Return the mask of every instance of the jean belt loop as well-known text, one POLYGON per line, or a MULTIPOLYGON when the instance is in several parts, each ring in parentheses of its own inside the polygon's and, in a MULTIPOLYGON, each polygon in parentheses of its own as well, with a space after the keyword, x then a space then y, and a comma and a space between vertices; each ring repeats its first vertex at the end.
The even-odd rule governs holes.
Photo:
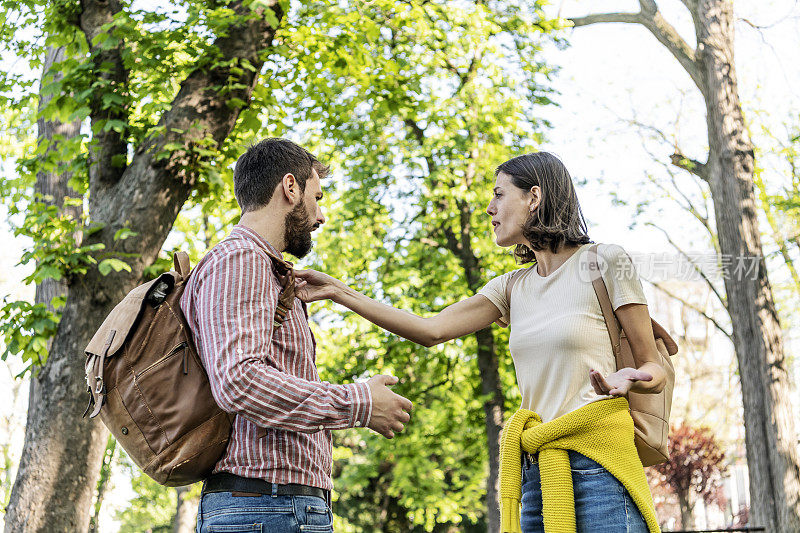
POLYGON ((278 494, 277 495, 278 490, 278 486, 276 483, 272 483, 271 490, 272 488, 272 497, 275 498, 276 498, 278 494))

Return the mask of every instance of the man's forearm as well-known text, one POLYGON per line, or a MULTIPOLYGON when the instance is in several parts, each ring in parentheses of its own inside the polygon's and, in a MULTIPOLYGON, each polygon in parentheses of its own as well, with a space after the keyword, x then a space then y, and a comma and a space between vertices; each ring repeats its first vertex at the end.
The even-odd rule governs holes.
POLYGON ((212 387, 218 404, 226 411, 243 416, 258 426, 305 433, 311 433, 324 429, 336 430, 368 425, 371 412, 371 394, 366 384, 333 385, 326 382, 310 381, 281 372, 259 361, 252 360, 220 374, 217 380, 219 387, 212 387))

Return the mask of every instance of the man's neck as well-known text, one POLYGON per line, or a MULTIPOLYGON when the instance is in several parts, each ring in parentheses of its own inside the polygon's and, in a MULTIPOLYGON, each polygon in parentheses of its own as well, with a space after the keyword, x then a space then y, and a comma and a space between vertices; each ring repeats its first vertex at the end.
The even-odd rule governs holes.
POLYGON ((278 251, 282 253, 285 249, 284 234, 284 217, 272 214, 268 214, 264 211, 268 208, 263 208, 257 211, 251 211, 243 214, 238 224, 253 230, 266 240, 278 251))

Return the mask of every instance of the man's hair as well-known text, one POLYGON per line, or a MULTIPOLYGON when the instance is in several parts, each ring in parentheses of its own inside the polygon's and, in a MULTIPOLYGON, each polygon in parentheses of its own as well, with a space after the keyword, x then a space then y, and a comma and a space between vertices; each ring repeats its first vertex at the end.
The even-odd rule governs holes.
POLYGON ((535 152, 513 158, 496 167, 495 176, 501 172, 510 175, 512 184, 524 191, 529 191, 534 185, 541 188, 541 202, 523 225, 522 230, 523 235, 530 243, 533 249, 523 245, 517 245, 515 255, 520 262, 525 263, 536 260, 533 251, 548 249, 555 253, 562 245, 573 246, 585 244, 591 242, 573 183, 568 171, 562 162, 553 154, 546 152, 535 152))
POLYGON ((330 168, 320 162, 317 158, 305 149, 289 140, 277 138, 267 138, 252 146, 237 160, 234 171, 234 191, 236 199, 243 213, 261 208, 269 203, 277 186, 285 175, 290 173, 294 175, 302 193, 305 191, 306 183, 312 176, 312 169, 316 171, 322 180, 328 173, 330 168))

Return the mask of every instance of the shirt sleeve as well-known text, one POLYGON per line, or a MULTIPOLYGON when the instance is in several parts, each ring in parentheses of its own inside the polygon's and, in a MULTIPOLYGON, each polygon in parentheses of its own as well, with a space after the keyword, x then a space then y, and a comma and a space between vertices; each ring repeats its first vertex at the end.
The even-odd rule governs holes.
POLYGON ((510 272, 494 278, 487 283, 484 287, 479 290, 477 294, 483 295, 493 303, 501 313, 501 318, 496 322, 503 327, 507 327, 510 322, 510 304, 507 291, 509 280, 513 272, 510 272))
POLYGON ((601 267, 602 275, 608 290, 610 299, 614 310, 623 305, 630 304, 647 304, 640 278, 631 258, 621 246, 613 244, 609 245, 600 245, 598 249, 600 261, 604 263, 601 267))
POLYGON ((270 259, 252 248, 242 247, 220 255, 198 273, 200 278, 194 280, 196 329, 194 333, 201 358, 208 374, 214 399, 223 410, 243 416, 258 426, 309 433, 325 429, 341 429, 369 425, 372 403, 371 393, 366 383, 339 385, 303 379, 279 370, 272 352, 273 320, 280 286, 272 274, 270 259))

